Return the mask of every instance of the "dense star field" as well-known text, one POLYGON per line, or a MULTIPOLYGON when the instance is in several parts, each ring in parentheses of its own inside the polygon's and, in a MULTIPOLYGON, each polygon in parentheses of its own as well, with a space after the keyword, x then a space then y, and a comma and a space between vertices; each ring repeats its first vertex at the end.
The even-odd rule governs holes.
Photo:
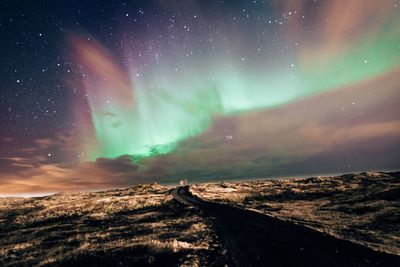
POLYGON ((1 1, 0 6, 1 59, 0 69, 0 194, 46 193, 67 190, 81 190, 128 186, 145 182, 176 182, 182 177, 197 181, 361 171, 399 169, 400 147, 400 2, 396 0, 278 1, 199 1, 195 0, 177 1, 158 0, 136 1, 70 1, 1 1))

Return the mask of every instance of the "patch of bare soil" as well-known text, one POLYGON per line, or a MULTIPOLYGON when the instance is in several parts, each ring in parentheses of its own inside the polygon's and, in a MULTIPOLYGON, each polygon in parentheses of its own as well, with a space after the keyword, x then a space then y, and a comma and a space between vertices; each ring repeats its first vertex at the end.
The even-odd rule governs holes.
POLYGON ((198 210, 177 203, 170 195, 170 188, 155 184, 151 185, 141 185, 128 189, 89 193, 66 193, 40 198, 0 198, 0 266, 148 266, 186 266, 223 265, 225 260, 222 247, 211 229, 212 222, 202 217, 198 210))
POLYGON ((362 244, 377 250, 400 255, 400 172, 385 173, 381 172, 352 174, 333 177, 315 177, 304 179, 276 180, 269 180, 245 182, 229 182, 198 184, 190 187, 192 194, 207 200, 228 204, 258 211, 284 220, 288 220, 340 238, 362 244))

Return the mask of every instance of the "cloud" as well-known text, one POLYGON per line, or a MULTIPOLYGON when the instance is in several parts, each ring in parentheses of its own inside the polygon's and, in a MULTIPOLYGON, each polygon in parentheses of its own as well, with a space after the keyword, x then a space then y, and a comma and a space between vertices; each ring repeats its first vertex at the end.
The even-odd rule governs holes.
MULTIPOLYGON (((182 142, 174 153, 160 157, 146 160, 141 164, 150 170, 155 166, 163 171, 163 175, 172 179, 182 176, 198 180, 277 175, 282 172, 282 167, 302 163, 308 166, 308 173, 320 172, 318 156, 331 157, 337 159, 336 154, 355 154, 354 158, 342 162, 343 167, 348 168, 349 161, 364 161, 369 163, 359 165, 361 170, 379 166, 383 168, 396 168, 395 159, 400 156, 396 149, 400 146, 400 108, 397 103, 400 98, 398 73, 394 72, 378 78, 338 90, 325 93, 274 109, 241 114, 235 116, 218 118, 206 133, 182 142), (382 147, 386 148, 386 155, 379 165, 367 165, 383 152, 382 147), (366 150, 369 152, 362 154, 357 152, 366 150)), ((292 168, 283 171, 294 175, 298 172, 292 168)))
POLYGON ((115 159, 98 159, 94 162, 84 162, 76 165, 46 164, 19 166, 25 162, 30 162, 26 159, 18 158, 11 158, 7 159, 13 167, 18 165, 19 170, 16 174, 4 176, 0 175, 0 193, 21 193, 54 192, 75 190, 102 189, 127 186, 152 181, 143 177, 134 177, 139 167, 134 164, 129 156, 122 156, 115 159))
POLYGON ((177 181, 181 178, 187 178, 191 181, 221 180, 229 178, 308 174, 323 172, 360 170, 394 168, 399 168, 400 148, 400 107, 398 103, 400 96, 400 77, 396 72, 345 88, 328 92, 270 110, 263 110, 217 118, 209 130, 198 136, 183 141, 172 153, 146 159, 137 164, 133 163, 130 156, 126 155, 114 159, 100 158, 92 162, 64 161, 65 155, 60 161, 47 156, 47 151, 51 146, 57 153, 78 154, 80 149, 73 136, 58 136, 53 140, 43 139, 35 141, 35 149, 28 153, 0 158, 1 170, 13 170, 0 173, 0 193, 54 192, 73 190, 88 190, 130 186, 140 183, 177 181))
POLYGON ((41 139, 36 139, 35 142, 41 150, 42 149, 47 149, 51 146, 56 144, 55 140, 51 138, 45 138, 41 139))

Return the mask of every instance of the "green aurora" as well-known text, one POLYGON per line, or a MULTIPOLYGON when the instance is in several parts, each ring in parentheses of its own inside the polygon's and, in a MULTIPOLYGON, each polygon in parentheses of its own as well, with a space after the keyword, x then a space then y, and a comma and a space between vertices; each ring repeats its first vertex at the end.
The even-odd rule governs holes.
MULTIPOLYGON (((95 148, 91 147, 86 153, 89 159, 93 160, 99 157, 114 158, 124 155, 131 155, 135 161, 171 152, 177 147, 180 141, 201 134, 212 125, 214 116, 229 116, 244 112, 276 107, 304 97, 346 86, 383 74, 399 65, 400 41, 396 16, 388 20, 376 35, 364 34, 349 48, 323 60, 311 59, 314 64, 305 66, 298 60, 301 47, 296 51, 282 58, 262 58, 252 62, 239 56, 241 50, 237 48, 234 55, 227 56, 224 52, 232 47, 224 47, 200 56, 196 56, 194 60, 181 60, 179 69, 173 68, 171 62, 150 65, 146 70, 146 75, 140 75, 131 70, 130 79, 135 100, 134 107, 119 106, 118 101, 112 101, 100 103, 89 97, 89 102, 92 113, 92 119, 96 140, 95 148)), ((102 99, 118 99, 114 92, 118 88, 110 88, 102 99)), ((248 44, 249 50, 256 49, 253 45, 248 44)), ((269 44, 265 41, 264 46, 268 48, 269 44)), ((272 53, 278 51, 271 48, 272 53)))

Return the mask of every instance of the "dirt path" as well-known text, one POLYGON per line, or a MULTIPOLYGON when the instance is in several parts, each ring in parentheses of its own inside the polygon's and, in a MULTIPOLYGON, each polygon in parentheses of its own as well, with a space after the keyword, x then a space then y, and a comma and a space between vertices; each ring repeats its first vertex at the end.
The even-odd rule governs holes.
POLYGON ((193 206, 216 218, 217 226, 217 231, 222 237, 234 263, 238 266, 353 266, 400 266, 400 256, 393 255, 375 251, 366 247, 321 233, 306 227, 277 219, 266 215, 222 204, 207 202, 191 195, 187 187, 178 187, 171 192, 176 200, 184 204, 193 206))

